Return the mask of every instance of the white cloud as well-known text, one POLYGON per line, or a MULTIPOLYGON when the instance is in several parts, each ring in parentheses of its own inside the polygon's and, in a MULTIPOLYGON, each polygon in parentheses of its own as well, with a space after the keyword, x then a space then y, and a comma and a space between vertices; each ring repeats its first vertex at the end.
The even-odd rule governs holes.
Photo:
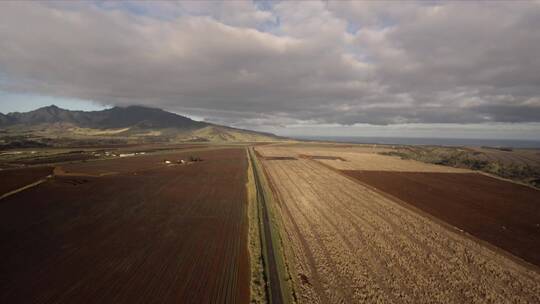
POLYGON ((435 2, 279 2, 262 11, 253 1, 198 2, 134 2, 76 3, 0 2, 0 90, 87 99, 110 104, 145 104, 196 115, 215 121, 242 126, 263 125, 288 125, 305 122, 320 124, 466 123, 499 122, 540 122, 540 79, 538 75, 540 46, 540 6, 531 2, 507 3, 435 2))

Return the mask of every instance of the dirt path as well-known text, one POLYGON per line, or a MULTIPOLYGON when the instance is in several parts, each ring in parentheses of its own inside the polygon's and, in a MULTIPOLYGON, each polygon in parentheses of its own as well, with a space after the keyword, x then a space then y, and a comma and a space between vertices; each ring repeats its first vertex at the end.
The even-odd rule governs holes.
POLYGON ((30 184, 26 185, 22 187, 9 192, 1 195, 0 198, 0 200, 4 199, 10 196, 18 193, 36 186, 41 184, 47 181, 48 177, 46 177, 30 184))
POLYGON ((300 159, 263 161, 281 201, 281 211, 289 244, 292 248, 294 264, 293 280, 300 303, 350 303, 354 302, 407 303, 540 303, 540 275, 489 249, 468 238, 452 232, 433 221, 416 213, 314 161, 300 159))

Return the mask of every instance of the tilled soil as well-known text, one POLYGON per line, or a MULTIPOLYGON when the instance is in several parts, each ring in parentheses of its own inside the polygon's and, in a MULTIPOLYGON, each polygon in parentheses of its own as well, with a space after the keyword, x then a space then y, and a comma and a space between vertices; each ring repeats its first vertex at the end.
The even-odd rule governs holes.
POLYGON ((0 170, 0 195, 10 192, 27 185, 35 182, 46 177, 52 173, 54 167, 29 167, 31 168, 12 169, 0 170))
MULTIPOLYGON (((0 201, 0 303, 249 303, 249 265, 247 253, 246 175, 247 163, 244 148, 201 152, 196 154, 205 160, 189 166, 164 166, 150 170, 129 172, 125 169, 122 174, 99 177, 56 177, 40 185, 0 201)), ((155 158, 138 157, 136 161, 155 163, 155 158)), ((141 169, 137 164, 132 169, 141 169)), ((190 156, 180 154, 176 157, 190 156)))
POLYGON ((540 275, 533 271, 465 236, 452 232, 430 219, 406 208, 373 190, 354 181, 312 160, 299 159, 294 161, 262 161, 280 201, 278 208, 282 214, 286 242, 292 249, 288 260, 299 303, 540 303, 540 275))
POLYGON ((344 171, 347 175, 396 197, 446 222, 528 261, 540 267, 540 191, 532 188, 500 180, 476 173, 466 174, 431 173, 361 171, 344 171))

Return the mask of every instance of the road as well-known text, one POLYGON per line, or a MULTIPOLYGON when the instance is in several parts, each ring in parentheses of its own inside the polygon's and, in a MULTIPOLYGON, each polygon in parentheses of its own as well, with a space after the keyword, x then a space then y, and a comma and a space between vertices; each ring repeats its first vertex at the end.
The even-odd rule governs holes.
POLYGON ((281 287, 275 253, 275 247, 272 240, 272 234, 268 208, 266 199, 264 194, 264 190, 261 181, 261 176, 262 172, 259 172, 255 153, 250 148, 250 158, 252 165, 257 195, 257 200, 261 207, 262 213, 262 220, 263 226, 262 232, 265 236, 263 238, 265 242, 264 247, 267 250, 263 253, 265 262, 267 267, 264 268, 268 270, 266 276, 268 281, 267 290, 269 298, 269 303, 274 304, 280 304, 284 303, 282 289, 281 287))

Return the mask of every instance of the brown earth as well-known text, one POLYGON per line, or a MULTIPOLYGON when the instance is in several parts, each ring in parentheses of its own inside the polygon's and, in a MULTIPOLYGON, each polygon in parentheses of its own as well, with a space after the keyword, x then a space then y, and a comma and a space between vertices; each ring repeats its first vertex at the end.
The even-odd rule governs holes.
POLYGON ((76 152, 72 153, 64 153, 56 155, 49 155, 51 156, 33 158, 32 156, 12 162, 12 163, 16 164, 31 165, 54 164, 53 163, 65 162, 84 161, 93 159, 97 158, 95 156, 82 152, 76 152))
MULTIPOLYGON (((0 201, 0 236, 2 247, 0 251, 0 303, 249 303, 249 266, 247 248, 246 172, 248 167, 244 148, 197 152, 204 161, 188 166, 168 166, 154 167, 155 158, 137 157, 137 164, 117 175, 98 177, 56 177, 40 185, 0 201), (154 169, 134 172, 141 166, 154 169)), ((189 153, 180 153, 173 157, 188 157, 189 153)), ((103 166, 114 165, 114 162, 104 162, 103 166)), ((119 160, 125 166, 132 164, 119 160)))
POLYGON ((12 169, 0 170, 0 195, 10 192, 27 185, 35 182, 46 177, 52 173, 54 167, 29 167, 31 168, 12 169))
MULTIPOLYGON (((210 151, 212 150, 202 146, 200 149, 187 151, 179 153, 150 154, 142 156, 133 156, 121 158, 108 159, 104 160, 84 163, 84 162, 65 164, 61 165, 62 170, 67 174, 98 175, 114 173, 134 173, 157 169, 162 169, 164 166, 164 161, 168 160, 174 163, 182 159, 188 161, 191 156, 200 157, 204 162, 203 151, 210 151)), ((227 150, 219 149, 225 151, 227 150)))
POLYGON ((455 232, 371 189, 314 160, 298 159, 298 160, 262 161, 279 201, 276 207, 283 220, 284 241, 290 248, 287 259, 298 303, 540 303, 540 274, 460 233, 455 232))
POLYGON ((362 171, 344 171, 347 175, 387 193, 479 238, 510 252, 540 267, 540 191, 529 187, 508 182, 475 173, 468 174, 401 172, 362 171))

